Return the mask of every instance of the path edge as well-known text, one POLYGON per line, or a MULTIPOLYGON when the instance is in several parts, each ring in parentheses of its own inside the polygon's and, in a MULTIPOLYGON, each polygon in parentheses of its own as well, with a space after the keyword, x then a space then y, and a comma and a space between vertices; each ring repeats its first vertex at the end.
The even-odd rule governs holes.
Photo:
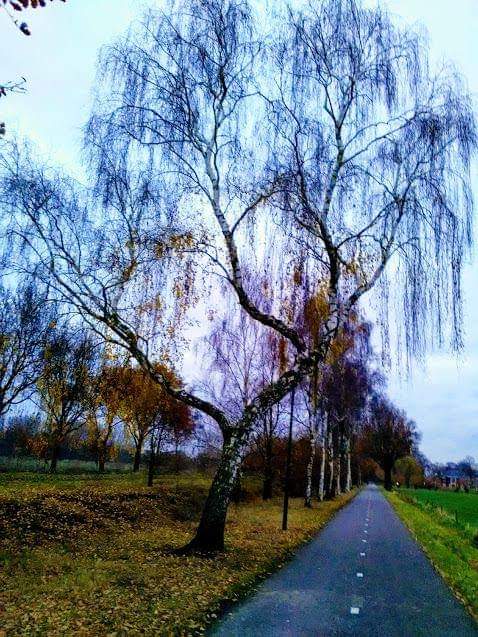
POLYGON ((256 577, 251 581, 241 585, 234 592, 236 596, 234 600, 226 599, 220 602, 218 607, 213 613, 217 616, 205 624, 201 635, 213 635, 215 627, 219 625, 226 615, 242 603, 250 596, 254 594, 262 583, 292 561, 299 551, 315 540, 324 530, 333 519, 344 509, 351 504, 359 493, 364 489, 366 485, 354 488, 349 494, 341 494, 348 496, 323 524, 317 530, 313 535, 305 538, 295 546, 279 556, 274 557, 266 564, 262 573, 258 573, 256 577))

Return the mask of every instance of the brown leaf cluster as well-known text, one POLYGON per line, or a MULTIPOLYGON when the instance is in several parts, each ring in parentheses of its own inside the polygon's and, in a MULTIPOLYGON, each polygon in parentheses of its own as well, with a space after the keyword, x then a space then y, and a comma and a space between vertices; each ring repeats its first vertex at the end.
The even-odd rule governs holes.
POLYGON ((37 494, 35 489, 25 489, 20 497, 4 497, 0 499, 0 551, 23 549, 51 542, 73 543, 86 533, 92 533, 101 529, 134 525, 145 523, 161 515, 180 520, 197 519, 206 496, 205 488, 193 491, 184 489, 174 492, 161 486, 151 489, 126 487, 118 485, 117 489, 108 489, 102 492, 95 488, 84 488, 72 493, 68 491, 57 491, 53 493, 37 494))

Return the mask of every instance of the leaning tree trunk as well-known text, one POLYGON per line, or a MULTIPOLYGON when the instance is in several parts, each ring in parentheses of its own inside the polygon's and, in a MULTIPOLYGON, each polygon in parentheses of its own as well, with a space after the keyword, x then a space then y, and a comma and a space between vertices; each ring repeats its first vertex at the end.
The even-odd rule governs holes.
POLYGON ((142 450, 144 439, 143 437, 139 437, 137 442, 136 442, 134 459, 133 466, 133 472, 138 472, 140 468, 142 450))
POLYGON ((197 551, 212 552, 224 550, 224 535, 227 510, 236 481, 237 475, 241 465, 243 453, 247 443, 247 434, 233 431, 225 435, 221 459, 210 489, 208 495, 195 536, 183 551, 197 551))
POLYGON ((240 468, 237 472, 236 479, 230 497, 230 501, 237 504, 241 502, 243 494, 242 472, 240 468))
MULTIPOLYGON (((311 433, 309 441, 310 445, 309 456, 306 471, 306 486, 304 502, 304 506, 308 508, 312 508, 312 487, 313 469, 315 457, 316 449, 316 433, 314 429, 311 433)), ((314 425, 315 428, 315 422, 314 425)))

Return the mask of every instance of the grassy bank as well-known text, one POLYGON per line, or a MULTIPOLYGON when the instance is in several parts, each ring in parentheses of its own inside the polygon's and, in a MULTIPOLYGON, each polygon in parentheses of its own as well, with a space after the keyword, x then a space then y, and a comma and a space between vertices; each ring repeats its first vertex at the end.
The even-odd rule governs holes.
POLYGON ((289 532, 280 531, 280 500, 264 504, 249 494, 251 501, 232 506, 228 520, 226 553, 213 558, 175 555, 174 550, 190 538, 207 491, 208 478, 193 476, 164 478, 151 490, 136 483, 137 478, 107 478, 97 482, 70 479, 32 484, 25 475, 22 486, 11 483, 0 500, 1 557, 0 582, 1 629, 8 635, 74 635, 78 636, 199 634, 228 602, 238 599, 258 581, 283 563, 299 545, 312 537, 352 495, 325 503, 311 510, 304 509, 301 500, 292 501, 289 532))
MULTIPOLYGON (((419 497, 415 499, 412 494, 404 492, 385 493, 398 514, 421 545, 439 572, 477 620, 478 618, 478 549, 474 544, 474 529, 468 524, 463 525, 455 523, 453 511, 458 509, 438 508, 429 504, 419 497)), ((465 499, 469 496, 478 500, 475 496, 468 494, 454 494, 465 499)), ((469 500, 464 500, 463 508, 467 509, 469 500)), ((453 502, 454 507, 461 507, 455 498, 453 502)))

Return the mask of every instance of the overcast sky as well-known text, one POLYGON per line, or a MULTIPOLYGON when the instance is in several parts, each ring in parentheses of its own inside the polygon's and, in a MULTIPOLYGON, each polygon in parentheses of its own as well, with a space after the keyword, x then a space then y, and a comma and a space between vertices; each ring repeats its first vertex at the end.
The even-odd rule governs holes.
MULTIPOLYGON (((99 48, 125 31, 144 4, 141 0, 68 0, 67 4, 54 2, 44 10, 25 12, 24 17, 31 26, 32 36, 28 38, 19 33, 0 8, 0 83, 26 76, 28 93, 0 99, 0 121, 5 121, 10 132, 16 131, 31 138, 48 155, 72 171, 79 171, 78 151, 82 125, 89 111, 91 88, 94 82, 96 57, 99 48)), ((476 261, 467 268, 465 276, 466 318, 466 344, 463 356, 458 360, 446 353, 436 353, 428 357, 426 369, 416 369, 409 380, 404 380, 393 370, 388 393, 416 422, 423 435, 422 451, 434 461, 457 460, 466 455, 478 456, 478 266, 476 261)), ((429 32, 432 57, 436 62, 446 58, 454 61, 468 79, 470 90, 478 96, 478 0, 385 0, 381 3, 404 21, 423 24, 429 32)), ((475 184, 477 174, 475 166, 473 176, 475 184)))

